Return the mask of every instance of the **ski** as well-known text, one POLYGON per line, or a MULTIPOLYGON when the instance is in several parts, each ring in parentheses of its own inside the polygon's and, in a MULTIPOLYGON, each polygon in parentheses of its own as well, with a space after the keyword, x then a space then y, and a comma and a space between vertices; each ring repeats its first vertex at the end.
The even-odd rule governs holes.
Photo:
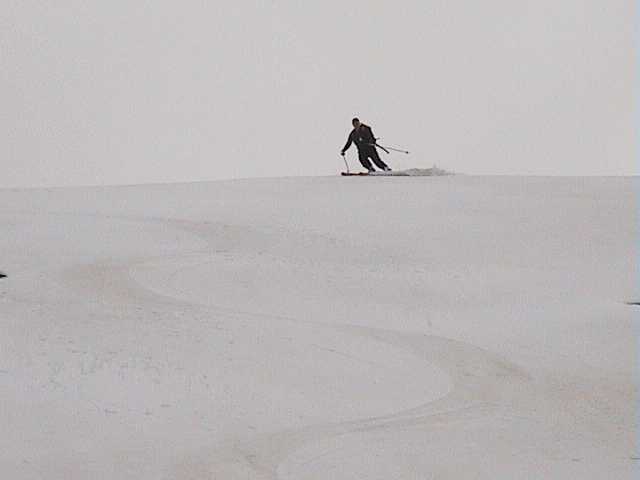
POLYGON ((410 176, 406 173, 401 171, 377 171, 373 172, 341 172, 341 176, 410 176))

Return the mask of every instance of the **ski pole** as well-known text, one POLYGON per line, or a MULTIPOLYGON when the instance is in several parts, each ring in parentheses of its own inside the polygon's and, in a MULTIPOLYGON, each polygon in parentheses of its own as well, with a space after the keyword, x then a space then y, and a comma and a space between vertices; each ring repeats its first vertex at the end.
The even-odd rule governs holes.
POLYGON ((341 155, 345 164, 346 168, 346 172, 349 173, 350 173, 349 167, 347 162, 346 157, 343 153, 342 155, 341 155))
POLYGON ((384 150, 389 150, 401 153, 408 154, 409 154, 409 151, 404 150, 396 148, 390 147, 384 147, 380 145, 377 145, 384 150))
POLYGON ((389 154, 391 152, 384 147, 376 143, 369 143, 365 145, 381 148, 385 153, 389 154))
POLYGON ((377 143, 377 139, 378 140, 382 139, 379 137, 375 139, 375 143, 371 144, 368 145, 371 145, 376 146, 380 148, 388 154, 390 153, 389 150, 407 154, 409 154, 409 151, 391 147, 385 147, 377 143))
POLYGON ((376 143, 376 144, 373 145, 376 146, 381 149, 388 154, 390 153, 388 149, 383 146, 380 145, 376 143))

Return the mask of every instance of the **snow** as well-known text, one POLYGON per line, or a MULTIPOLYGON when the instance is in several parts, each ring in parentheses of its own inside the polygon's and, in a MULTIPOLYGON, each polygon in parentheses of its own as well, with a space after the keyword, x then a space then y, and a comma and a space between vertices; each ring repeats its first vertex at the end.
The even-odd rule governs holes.
POLYGON ((272 179, 164 185, 0 191, 0 269, 8 276, 0 281, 0 474, 9 479, 362 479, 631 478, 639 462, 635 437, 637 307, 626 304, 640 301, 634 269, 637 257, 636 178, 473 177, 453 176, 347 179, 339 177, 272 179))
POLYGON ((452 173, 434 166, 430 168, 413 168, 401 170, 383 171, 378 171, 369 173, 369 175, 382 176, 436 176, 451 175, 452 173))

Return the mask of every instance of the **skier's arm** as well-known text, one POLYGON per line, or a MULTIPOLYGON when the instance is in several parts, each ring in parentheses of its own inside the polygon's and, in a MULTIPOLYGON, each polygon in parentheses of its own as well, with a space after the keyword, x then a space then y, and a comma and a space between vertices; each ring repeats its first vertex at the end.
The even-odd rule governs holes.
POLYGON ((353 141, 352 137, 352 133, 350 133, 348 137, 348 139, 344 147, 342 148, 341 153, 343 153, 347 151, 350 147, 353 141))
POLYGON ((377 143, 376 138, 373 132, 371 127, 367 126, 369 127, 367 127, 371 136, 372 141, 372 145, 376 145, 377 143))
POLYGON ((377 145, 377 140, 371 128, 372 127, 367 127, 371 136, 372 141, 371 145, 375 147, 379 148, 385 152, 385 153, 389 154, 389 150, 388 150, 384 147, 378 144, 377 145))

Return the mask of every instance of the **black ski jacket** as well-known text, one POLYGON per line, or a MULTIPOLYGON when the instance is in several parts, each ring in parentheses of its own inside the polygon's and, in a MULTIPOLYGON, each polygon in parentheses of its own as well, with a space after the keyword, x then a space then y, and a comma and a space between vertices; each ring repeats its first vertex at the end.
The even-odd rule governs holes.
POLYGON ((376 142, 376 140, 371 128, 371 127, 362 123, 358 129, 353 129, 349 135, 348 139, 345 145, 342 150, 344 152, 349 149, 352 143, 355 143, 358 150, 365 149, 369 147, 373 148, 376 142))

